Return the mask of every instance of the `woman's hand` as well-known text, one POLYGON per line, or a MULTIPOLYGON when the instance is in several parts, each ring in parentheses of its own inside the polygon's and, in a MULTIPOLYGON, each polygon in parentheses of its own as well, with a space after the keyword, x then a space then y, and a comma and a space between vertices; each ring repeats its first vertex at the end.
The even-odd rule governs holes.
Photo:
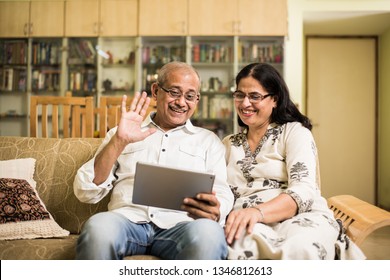
POLYGON ((217 198, 215 192, 211 193, 212 194, 206 193, 201 193, 197 194, 196 198, 185 198, 183 202, 182 209, 183 210, 188 212, 190 217, 195 219, 202 218, 206 218, 211 219, 218 222, 220 218, 220 203, 217 198))
POLYGON ((252 208, 244 208, 246 209, 233 210, 229 215, 227 221, 225 225, 225 234, 228 244, 232 244, 234 240, 239 239, 246 230, 249 234, 252 233, 254 225, 259 221, 260 223, 262 218, 258 209, 252 208))

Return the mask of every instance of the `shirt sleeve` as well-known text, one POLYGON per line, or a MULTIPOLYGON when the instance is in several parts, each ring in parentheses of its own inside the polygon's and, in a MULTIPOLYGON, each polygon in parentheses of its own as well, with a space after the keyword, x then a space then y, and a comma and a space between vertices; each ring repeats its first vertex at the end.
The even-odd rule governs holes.
POLYGON ((216 195, 220 203, 220 219, 219 221, 221 225, 224 225, 226 217, 230 212, 233 206, 234 200, 233 194, 227 182, 227 175, 225 159, 225 150, 224 146, 219 139, 215 136, 216 137, 208 154, 207 163, 207 168, 213 172, 216 176, 213 189, 216 193, 216 195))
POLYGON ((75 195, 81 202, 88 203, 97 203, 105 197, 110 191, 113 187, 113 182, 116 178, 114 172, 116 168, 116 165, 114 165, 108 177, 105 182, 97 186, 93 181, 95 177, 94 167, 94 163, 96 156, 104 147, 108 143, 115 132, 112 130, 107 133, 107 134, 104 140, 100 146, 92 159, 82 165, 77 172, 75 177, 73 186, 75 195))
POLYGON ((288 187, 284 192, 288 194, 296 201, 299 213, 311 211, 314 202, 320 191, 319 188, 317 173, 317 148, 313 137, 310 131, 299 123, 291 123, 293 124, 288 124, 284 140, 285 146, 286 164, 286 168, 288 176, 288 187))

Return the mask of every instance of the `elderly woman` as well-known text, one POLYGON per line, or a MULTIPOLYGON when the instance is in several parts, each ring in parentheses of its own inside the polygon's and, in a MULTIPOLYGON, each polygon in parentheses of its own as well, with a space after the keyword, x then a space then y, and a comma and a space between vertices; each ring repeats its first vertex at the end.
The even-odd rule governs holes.
MULTIPOLYGON (((226 157, 228 172, 228 181, 235 196, 234 210, 229 214, 226 224, 225 233, 229 247, 229 259, 333 259, 341 253, 345 258, 346 236, 340 233, 340 226, 333 216, 320 192, 316 144, 310 131, 312 126, 309 119, 301 114, 290 98, 288 89, 283 79, 276 69, 267 64, 254 63, 243 68, 236 77, 236 90, 233 94, 236 111, 242 131, 238 134, 227 136, 223 141, 226 148, 226 157)), ((353 258, 365 258, 360 250, 350 242, 353 258)))

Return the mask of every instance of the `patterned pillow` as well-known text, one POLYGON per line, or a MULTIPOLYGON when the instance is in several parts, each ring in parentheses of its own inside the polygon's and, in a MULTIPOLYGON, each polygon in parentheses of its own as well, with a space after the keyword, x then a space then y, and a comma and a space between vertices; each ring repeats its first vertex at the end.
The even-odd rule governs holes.
POLYGON ((35 166, 35 159, 21 159, 23 160, 1 161, 0 168, 0 240, 27 239, 39 238, 62 237, 69 235, 69 232, 61 228, 54 220, 46 208, 39 196, 35 188, 35 182, 32 178, 35 166), (19 164, 19 174, 11 171, 19 164), (14 178, 4 178, 8 174, 14 178), (22 162, 26 165, 20 165, 22 162), (6 163, 9 163, 8 168, 6 163), (25 171, 25 177, 23 174, 25 171))

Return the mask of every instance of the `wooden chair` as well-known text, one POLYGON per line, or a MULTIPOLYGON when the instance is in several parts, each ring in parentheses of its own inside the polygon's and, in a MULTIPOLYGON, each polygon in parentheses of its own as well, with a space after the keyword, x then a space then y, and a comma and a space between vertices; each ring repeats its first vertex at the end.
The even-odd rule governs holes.
POLYGON ((335 218, 341 220, 348 236, 349 236, 359 247, 369 234, 378 229, 386 226, 390 226, 390 212, 387 211, 350 195, 339 195, 327 199, 328 205, 329 207, 334 213, 335 218))
POLYGON ((62 108, 62 122, 63 136, 64 138, 75 137, 93 137, 94 130, 93 125, 93 97, 52 96, 31 96, 30 101, 30 137, 39 137, 38 126, 38 115, 39 107, 41 107, 42 115, 41 121, 42 131, 41 136, 45 138, 49 138, 49 112, 48 108, 51 107, 51 138, 59 138, 60 134, 59 127, 59 108, 62 108), (82 113, 85 107, 85 112, 83 115, 82 113))
MULTIPOLYGON (((100 98, 99 111, 99 137, 104 138, 108 130, 118 125, 120 118, 121 114, 120 110, 121 108, 122 96, 103 96, 100 98)), ((155 100, 151 99, 151 102, 147 111, 146 116, 152 111, 156 111, 156 105, 155 100)), ((127 98, 127 107, 129 107, 132 101, 132 98, 127 98)))
MULTIPOLYGON (((99 128, 96 128, 96 123, 98 123, 98 119, 100 110, 99 108, 94 106, 93 111, 92 125, 94 129, 94 137, 98 138, 99 128)), ((86 107, 80 107, 81 121, 86 120, 86 107)), ((81 129, 82 129, 81 133, 82 137, 86 137, 87 133, 86 132, 86 126, 84 125, 83 124, 81 129)), ((72 91, 67 91, 65 94, 65 96, 70 97, 72 97, 72 91)), ((74 128, 72 128, 72 135, 76 134, 75 133, 74 128)))

